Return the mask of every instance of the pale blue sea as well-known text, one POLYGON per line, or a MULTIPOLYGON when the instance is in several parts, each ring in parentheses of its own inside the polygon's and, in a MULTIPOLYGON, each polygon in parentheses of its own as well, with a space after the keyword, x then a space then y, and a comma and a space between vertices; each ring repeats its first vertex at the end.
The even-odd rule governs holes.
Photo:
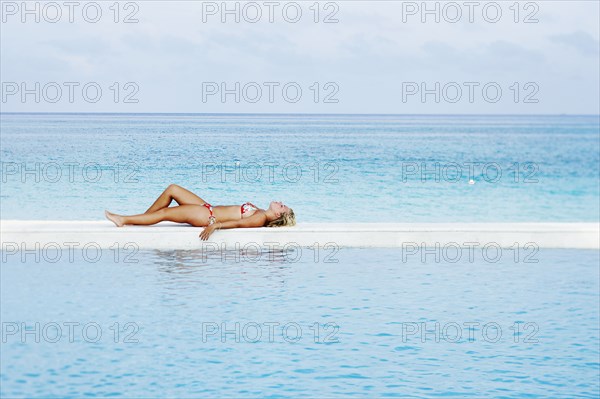
POLYGON ((456 116, 276 115, 58 114, 1 114, 2 189, 2 219, 102 219, 105 208, 121 213, 139 213, 146 210, 158 195, 172 182, 188 188, 212 204, 236 204, 249 201, 264 207, 271 200, 281 200, 293 207, 299 221, 380 222, 599 221, 600 120, 598 116, 456 116))
MULTIPOLYGON (((93 397, 260 398, 406 397, 598 398, 600 394, 600 251, 593 250, 506 249, 492 262, 480 249, 455 261, 424 254, 408 256, 402 249, 295 248, 285 251, 227 251, 223 252, 138 250, 126 249, 55 251, 51 248, 40 252, 0 252, 0 317, 2 324, 0 367, 0 397, 45 398, 93 397)), ((213 204, 236 204, 248 200, 258 205, 280 199, 294 208, 299 222, 599 222, 600 117, 596 116, 386 116, 260 115, 2 114, 0 139, 2 160, 1 219, 101 220, 103 208, 128 214, 144 211, 170 182, 186 186, 213 204)))

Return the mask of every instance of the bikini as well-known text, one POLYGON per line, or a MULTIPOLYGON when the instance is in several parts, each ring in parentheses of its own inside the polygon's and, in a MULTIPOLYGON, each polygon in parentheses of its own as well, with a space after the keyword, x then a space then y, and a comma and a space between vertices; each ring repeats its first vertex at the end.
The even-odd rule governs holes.
POLYGON ((207 208, 209 210, 210 214, 209 219, 208 217, 209 223, 210 226, 216 222, 216 219, 214 215, 213 214, 213 206, 208 203, 204 203, 203 206, 207 208))
MULTIPOLYGON (((247 203, 242 204, 240 209, 242 218, 245 213, 252 211, 258 210, 258 207, 249 202, 245 202, 247 203)), ((209 223, 210 226, 216 222, 216 218, 213 214, 213 209, 212 205, 208 203, 204 203, 203 206, 207 208, 209 210, 210 214, 209 219, 208 217, 209 223)))
POLYGON ((243 219, 243 215, 248 212, 258 210, 258 207, 249 202, 246 203, 241 205, 241 213, 243 219))

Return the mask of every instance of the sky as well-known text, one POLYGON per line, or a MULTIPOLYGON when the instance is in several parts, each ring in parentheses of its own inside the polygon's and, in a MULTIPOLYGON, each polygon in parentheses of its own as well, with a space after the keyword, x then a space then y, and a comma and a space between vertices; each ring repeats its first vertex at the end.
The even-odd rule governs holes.
POLYGON ((599 1, 476 2, 339 1, 239 2, 154 1, 120 1, 76 2, 71 8, 63 2, 1 1, 0 50, 1 112, 154 112, 183 113, 345 113, 372 114, 598 114, 600 107, 599 1))

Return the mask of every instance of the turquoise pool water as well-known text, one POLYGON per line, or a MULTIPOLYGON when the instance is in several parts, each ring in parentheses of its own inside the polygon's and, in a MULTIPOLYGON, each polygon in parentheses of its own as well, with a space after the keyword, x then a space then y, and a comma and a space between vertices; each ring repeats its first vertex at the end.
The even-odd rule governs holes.
POLYGON ((598 175, 600 164, 600 120, 598 116, 499 116, 271 115, 80 114, 1 114, 0 118, 2 167, 2 219, 102 219, 105 207, 119 213, 132 214, 144 212, 167 185, 174 183, 187 187, 213 204, 237 204, 249 201, 264 207, 270 200, 281 200, 293 207, 300 222, 334 221, 339 222, 421 222, 598 221, 600 194, 598 175))
POLYGON ((0 370, 1 397, 251 397, 399 397, 598 398, 599 392, 599 252, 582 250, 541 250, 529 259, 507 255, 492 264, 478 256, 453 263, 436 263, 433 258, 403 257, 400 250, 345 249, 322 252, 304 248, 301 252, 220 253, 203 254, 197 251, 143 251, 116 255, 107 249, 95 263, 78 252, 35 254, 2 254, 1 281, 2 358, 0 370))

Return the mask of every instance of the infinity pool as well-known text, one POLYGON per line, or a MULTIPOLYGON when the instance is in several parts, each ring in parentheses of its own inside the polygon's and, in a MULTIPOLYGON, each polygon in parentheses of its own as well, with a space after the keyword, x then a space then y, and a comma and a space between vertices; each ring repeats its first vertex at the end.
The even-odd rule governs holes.
POLYGON ((599 394, 599 251, 543 250, 527 258, 507 251, 495 264, 476 254, 451 263, 428 256, 407 256, 398 249, 360 249, 318 250, 305 248, 291 252, 245 252, 147 251, 124 253, 107 250, 92 258, 79 252, 2 254, 1 277, 2 360, 1 365, 1 395, 9 397, 277 397, 533 397, 596 398, 599 394))

